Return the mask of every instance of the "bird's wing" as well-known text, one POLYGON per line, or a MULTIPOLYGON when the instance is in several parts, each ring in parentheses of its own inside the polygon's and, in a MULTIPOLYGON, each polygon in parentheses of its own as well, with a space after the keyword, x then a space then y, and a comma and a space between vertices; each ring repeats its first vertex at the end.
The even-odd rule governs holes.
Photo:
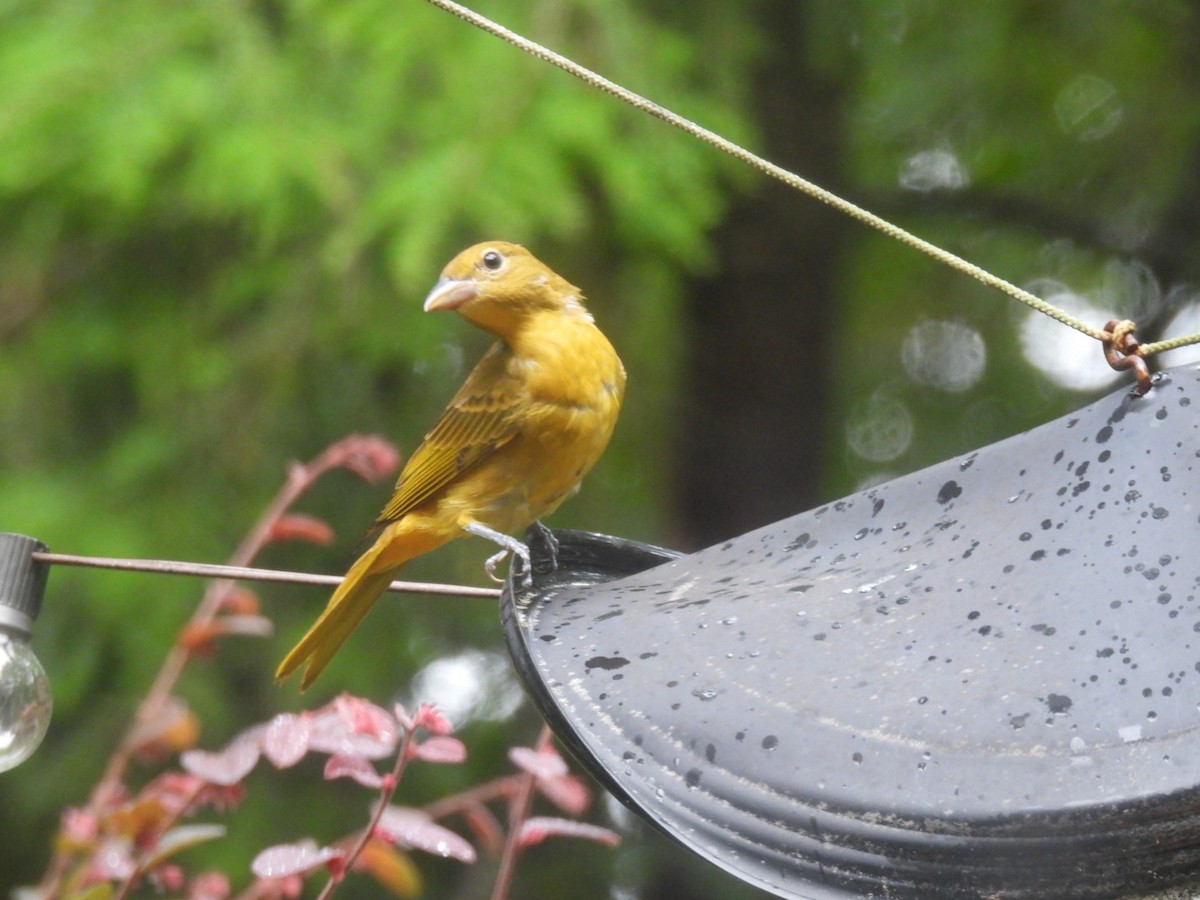
POLYGON ((409 459, 399 477, 394 495, 375 523, 377 528, 400 518, 512 439, 519 430, 519 411, 526 399, 504 367, 508 352, 501 344, 496 344, 481 360, 441 416, 409 459))

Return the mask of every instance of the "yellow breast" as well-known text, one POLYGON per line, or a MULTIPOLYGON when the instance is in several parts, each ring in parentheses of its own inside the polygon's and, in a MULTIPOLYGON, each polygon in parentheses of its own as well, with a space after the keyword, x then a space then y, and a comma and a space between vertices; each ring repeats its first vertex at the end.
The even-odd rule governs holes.
POLYGON ((509 377, 525 397, 517 435, 483 462, 473 477, 474 491, 449 491, 444 503, 480 522, 505 533, 515 534, 552 512, 578 488, 580 482, 601 456, 612 434, 624 394, 626 374, 615 350, 583 310, 578 317, 558 314, 531 321, 511 348, 512 354, 507 363, 509 377))

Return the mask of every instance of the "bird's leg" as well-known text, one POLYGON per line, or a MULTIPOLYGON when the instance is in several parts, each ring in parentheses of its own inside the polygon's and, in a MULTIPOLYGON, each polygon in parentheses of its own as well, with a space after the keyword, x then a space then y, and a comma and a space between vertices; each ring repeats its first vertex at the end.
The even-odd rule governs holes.
POLYGON ((507 554, 511 553, 522 561, 522 585, 527 588, 532 585, 532 572, 529 549, 525 544, 510 536, 477 522, 468 522, 463 526, 464 530, 471 534, 488 540, 503 548, 500 553, 496 554, 488 559, 485 564, 485 568, 491 576, 495 579, 494 568, 507 554))

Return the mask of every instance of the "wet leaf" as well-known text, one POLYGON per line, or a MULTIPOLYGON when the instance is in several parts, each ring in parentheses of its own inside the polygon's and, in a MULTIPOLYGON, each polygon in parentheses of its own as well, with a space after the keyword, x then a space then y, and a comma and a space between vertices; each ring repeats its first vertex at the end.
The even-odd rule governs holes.
POLYGON ((410 746, 410 755, 414 758, 433 763, 455 764, 464 762, 467 756, 466 746, 459 740, 451 737, 435 736, 419 743, 415 743, 410 746))
POLYGON ((535 783, 536 789, 561 810, 569 814, 578 816, 587 810, 591 801, 591 791, 583 780, 573 775, 567 774, 553 779, 538 779, 535 783))
POLYGON ((587 823, 552 817, 534 817, 523 822, 518 839, 520 846, 525 847, 537 844, 551 837, 567 837, 592 841, 610 847, 614 847, 620 844, 620 836, 609 829, 587 823))
POLYGON ((308 873, 317 868, 344 860, 345 852, 336 848, 320 847, 310 838, 292 844, 278 845, 266 849, 259 853, 251 863, 251 870, 257 878, 281 878, 291 875, 308 873))
POLYGON ((335 453, 335 464, 348 469, 371 484, 387 477, 399 467, 400 455, 397 449, 384 438, 374 435, 352 435, 339 442, 333 449, 335 453))
POLYGON ((458 834, 434 822, 427 814, 411 808, 388 806, 383 811, 379 825, 380 830, 394 843, 443 857, 453 858, 466 863, 476 862, 476 854, 472 845, 458 834))
POLYGON ((274 523, 270 532, 270 540, 277 541, 301 540, 326 547, 334 542, 335 535, 331 527, 322 520, 312 516, 298 513, 292 513, 280 517, 274 523))
POLYGON ((277 768, 287 768, 299 762, 308 753, 311 730, 311 722, 309 716, 285 713, 276 716, 267 723, 262 738, 262 752, 269 762, 277 768))
POLYGON ((395 751, 399 729, 394 718, 386 711, 364 700, 343 694, 333 702, 313 713, 311 717, 310 749, 330 754, 341 753, 375 759, 389 756, 395 751))
POLYGON ((131 737, 131 743, 139 754, 181 750, 193 746, 199 735, 199 722, 182 699, 172 696, 163 705, 157 714, 151 718, 138 724, 131 737))
POLYGON ((524 771, 540 779, 551 779, 568 774, 568 768, 565 762, 559 754, 551 748, 540 751, 525 747, 514 747, 509 750, 508 755, 511 761, 524 771))
POLYGON ((345 754, 334 754, 327 760, 324 770, 324 778, 328 780, 345 777, 351 779, 364 786, 372 788, 379 788, 382 784, 382 778, 372 765, 364 757, 345 754))
POLYGON ((258 740, 240 736, 232 741, 226 748, 218 752, 212 752, 201 750, 192 750, 181 754, 180 761, 184 769, 210 783, 225 786, 237 784, 255 767, 261 752, 258 740))
POLYGON ((223 837, 227 833, 224 826, 209 823, 185 825, 171 829, 164 834, 153 850, 141 863, 142 869, 151 869, 183 850, 223 837))

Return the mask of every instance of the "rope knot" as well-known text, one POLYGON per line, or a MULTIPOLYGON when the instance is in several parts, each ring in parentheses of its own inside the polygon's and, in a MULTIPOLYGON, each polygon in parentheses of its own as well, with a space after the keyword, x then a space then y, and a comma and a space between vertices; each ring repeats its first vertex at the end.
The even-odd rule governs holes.
POLYGON ((1151 378, 1148 366, 1141 353, 1141 346, 1136 337, 1136 324, 1130 320, 1114 320, 1108 322, 1101 337, 1105 359, 1114 370, 1132 369, 1137 382, 1133 392, 1138 396, 1144 396, 1151 388, 1151 378))

